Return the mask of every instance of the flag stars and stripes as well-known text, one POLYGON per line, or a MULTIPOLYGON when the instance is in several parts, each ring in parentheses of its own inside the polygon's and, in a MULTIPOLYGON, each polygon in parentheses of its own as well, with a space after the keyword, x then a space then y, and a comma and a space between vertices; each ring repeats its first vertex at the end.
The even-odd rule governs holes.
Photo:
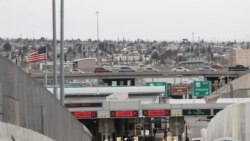
POLYGON ((42 60, 47 60, 46 47, 47 46, 43 47, 42 47, 38 49, 31 53, 28 57, 28 62, 34 62, 42 60))

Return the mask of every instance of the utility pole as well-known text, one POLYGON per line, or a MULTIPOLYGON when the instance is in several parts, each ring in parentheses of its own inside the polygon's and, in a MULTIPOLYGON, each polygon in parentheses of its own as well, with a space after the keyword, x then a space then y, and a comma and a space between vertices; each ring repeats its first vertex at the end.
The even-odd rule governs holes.
POLYGON ((190 48, 190 61, 192 61, 192 50, 191 50, 194 45, 194 33, 192 33, 192 42, 190 48))
POLYGON ((200 49, 201 45, 200 36, 198 36, 198 48, 197 46, 198 51, 199 61, 201 60, 200 49))
POLYGON ((100 12, 96 11, 97 19, 97 65, 99 66, 100 65, 99 60, 99 24, 98 17, 99 13, 100 12))
POLYGON ((228 57, 227 62, 228 60, 227 65, 227 85, 226 83, 227 87, 227 94, 229 94, 229 83, 230 85, 229 80, 229 65, 230 57, 230 53, 228 49, 228 57))
POLYGON ((52 14, 53 20, 52 18, 53 23, 52 21, 53 27, 53 44, 52 42, 53 50, 53 86, 54 84, 53 89, 53 93, 56 98, 58 98, 57 95, 57 57, 56 48, 57 44, 56 39, 56 0, 53 0, 52 3, 52 14))
POLYGON ((61 75, 60 79, 61 77, 60 82, 60 101, 62 104, 63 106, 64 104, 64 0, 61 0, 61 36, 60 51, 60 77, 61 75))

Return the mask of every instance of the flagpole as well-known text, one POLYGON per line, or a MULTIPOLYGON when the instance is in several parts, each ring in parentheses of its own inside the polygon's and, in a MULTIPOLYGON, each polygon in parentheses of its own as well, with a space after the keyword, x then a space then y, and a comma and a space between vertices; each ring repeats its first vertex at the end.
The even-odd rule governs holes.
POLYGON ((46 52, 45 66, 45 88, 47 88, 47 46, 45 46, 46 52))

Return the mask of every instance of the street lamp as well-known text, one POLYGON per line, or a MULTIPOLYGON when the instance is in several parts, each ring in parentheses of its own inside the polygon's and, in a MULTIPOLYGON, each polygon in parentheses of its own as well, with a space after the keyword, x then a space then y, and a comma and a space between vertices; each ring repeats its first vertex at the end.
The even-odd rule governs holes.
POLYGON ((227 61, 228 59, 227 66, 227 85, 226 83, 227 87, 227 94, 229 94, 229 60, 230 62, 229 55, 229 49, 228 51, 228 56, 227 61))
POLYGON ((53 32, 53 44, 52 42, 53 50, 53 86, 54 84, 53 88, 53 92, 55 97, 58 98, 57 95, 57 60, 56 45, 57 44, 56 41, 56 0, 53 0, 52 3, 52 16, 53 32))
POLYGON ((97 65, 99 66, 100 65, 99 62, 99 20, 98 19, 99 11, 96 11, 97 19, 97 65))
POLYGON ((63 105, 64 105, 64 0, 61 0, 61 31, 60 36, 61 40, 60 45, 60 100, 63 105))

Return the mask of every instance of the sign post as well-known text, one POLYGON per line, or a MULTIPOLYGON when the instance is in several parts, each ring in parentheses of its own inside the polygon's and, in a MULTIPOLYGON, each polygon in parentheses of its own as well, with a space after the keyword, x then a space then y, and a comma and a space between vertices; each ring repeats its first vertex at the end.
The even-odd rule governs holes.
POLYGON ((209 96, 211 93, 211 86, 210 81, 194 81, 193 86, 193 96, 198 97, 202 97, 209 96))

